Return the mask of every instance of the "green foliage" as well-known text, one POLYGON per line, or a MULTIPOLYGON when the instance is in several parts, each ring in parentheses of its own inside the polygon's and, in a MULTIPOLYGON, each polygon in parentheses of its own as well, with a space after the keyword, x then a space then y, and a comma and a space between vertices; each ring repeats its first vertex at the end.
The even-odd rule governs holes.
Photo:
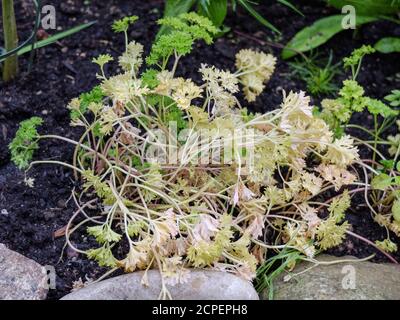
MULTIPOLYGON (((287 59, 301 52, 305 52, 318 47, 328 41, 331 37, 344 30, 342 26, 344 15, 332 15, 334 16, 325 17, 314 22, 313 25, 307 27, 298 32, 295 36, 286 46, 282 53, 282 58, 287 59)), ((386 19, 394 22, 399 23, 398 19, 390 18, 400 11, 400 3, 396 0, 367 0, 363 1, 357 0, 327 0, 328 4, 340 10, 346 5, 352 5, 355 9, 356 17, 355 22, 357 27, 361 25, 381 19, 386 19)), ((398 51, 398 41, 392 40, 385 40, 379 45, 375 47, 379 52, 381 50, 390 52, 394 48, 398 51)))
POLYGON ((357 78, 357 77, 361 67, 362 60, 365 55, 370 54, 375 52, 375 49, 368 45, 363 45, 359 48, 354 50, 353 51, 349 57, 345 57, 343 60, 345 68, 346 67, 351 68, 353 81, 357 78))
POLYGON ((398 248, 396 244, 389 239, 385 239, 382 241, 375 241, 375 243, 379 248, 385 252, 392 253, 397 252, 398 248))
MULTIPOLYGON (((342 15, 335 15, 327 17, 318 20, 311 25, 298 32, 287 44, 285 48, 282 52, 282 58, 285 59, 291 58, 300 52, 306 52, 312 49, 314 49, 325 43, 336 34, 344 30, 341 24, 343 17, 342 15)), ((357 21, 356 19, 357 26, 378 20, 374 17, 357 16, 357 21)))
POLYGON ((336 223, 340 223, 344 219, 345 215, 345 211, 350 207, 351 201, 348 191, 346 190, 341 196, 334 198, 330 205, 328 209, 329 213, 331 214, 336 223))
POLYGON ((400 52, 400 38, 392 37, 387 37, 379 40, 374 46, 374 48, 378 51, 382 53, 387 53, 400 52))
POLYGON ((316 235, 319 242, 319 246, 321 250, 326 250, 336 246, 343 242, 346 232, 350 227, 350 226, 347 220, 340 225, 336 224, 337 217, 330 215, 328 219, 323 221, 318 227, 316 235))
POLYGON ((18 130, 12 142, 10 143, 9 148, 11 152, 11 159, 20 169, 24 169, 28 167, 29 163, 33 156, 34 151, 39 148, 38 143, 39 135, 37 131, 38 126, 42 125, 43 121, 40 117, 33 117, 31 119, 25 120, 21 122, 18 130))
POLYGON ((236 0, 237 2, 238 3, 247 11, 260 23, 266 27, 279 34, 281 33, 278 29, 267 20, 255 10, 250 1, 246 0, 236 0))
POLYGON ((242 108, 241 110, 241 114, 243 118, 244 121, 247 122, 248 122, 254 119, 255 118, 255 114, 251 112, 248 111, 247 108, 242 108))
POLYGON ((137 237, 142 230, 146 230, 144 229, 148 226, 146 224, 143 220, 139 220, 139 221, 132 222, 128 224, 128 226, 127 231, 129 236, 133 237, 137 237))
POLYGON ((395 161, 393 160, 381 160, 380 163, 381 164, 383 165, 384 169, 388 170, 392 170, 393 169, 395 165, 395 161))
POLYGON ((399 179, 395 177, 389 176, 389 175, 385 173, 381 173, 373 177, 371 183, 371 187, 374 189, 381 190, 383 191, 389 187, 395 185, 399 183, 399 179))
MULTIPOLYGON (((180 14, 189 12, 197 0, 166 0, 165 3, 165 7, 163 17, 175 17, 180 15, 180 14)), ((170 30, 165 26, 161 26, 158 32, 157 37, 158 38, 162 35, 168 33, 170 30)))
POLYGON ((168 110, 166 114, 165 115, 165 120, 164 118, 165 123, 174 122, 178 125, 177 126, 178 132, 183 129, 187 128, 188 123, 187 122, 183 117, 184 115, 183 111, 175 105, 172 105, 168 110))
POLYGON ((384 97, 384 99, 390 102, 390 106, 395 107, 399 107, 400 105, 400 90, 392 90, 390 94, 384 97))
MULTIPOLYGON (((231 2, 232 11, 236 11, 238 4, 260 23, 276 33, 280 34, 279 30, 267 20, 256 10, 254 6, 257 2, 246 0, 171 0, 167 0, 164 12, 164 17, 175 17, 183 13, 188 12, 195 7, 197 8, 197 13, 210 19, 216 27, 221 28, 221 33, 230 29, 226 27, 223 30, 222 27, 228 11, 229 2, 231 2)), ((303 15, 292 3, 286 0, 277 0, 277 2, 288 7, 300 15, 303 15)), ((167 26, 161 26, 158 36, 165 34, 170 30, 167 26)))
POLYGON ((212 35, 216 35, 218 33, 218 29, 212 24, 211 20, 205 17, 203 17, 193 12, 189 13, 183 13, 176 17, 169 17, 163 18, 158 20, 158 24, 169 27, 170 29, 184 32, 191 35, 194 40, 198 40, 202 39, 206 41, 207 45, 212 43, 212 35))
POLYGON ((325 99, 321 102, 322 108, 320 115, 329 125, 335 132, 337 137, 340 137, 344 132, 341 127, 342 124, 346 125, 354 112, 361 112, 366 108, 374 117, 376 131, 378 126, 377 119, 378 115, 386 119, 392 118, 398 115, 398 110, 395 110, 381 101, 365 96, 363 87, 355 80, 361 67, 363 57, 367 54, 373 53, 376 50, 369 46, 362 45, 364 46, 354 50, 350 56, 343 59, 344 65, 351 68, 352 72, 352 79, 344 80, 343 85, 339 92, 339 97, 335 99, 325 99))
POLYGON ((204 39, 206 43, 211 44, 212 40, 208 35, 215 35, 218 33, 218 29, 213 25, 212 21, 205 17, 203 17, 193 12, 188 12, 190 13, 183 14, 179 17, 186 22, 189 27, 185 27, 181 30, 186 30, 191 33, 195 40, 204 39))
MULTIPOLYGON (((390 143, 390 147, 387 151, 392 158, 382 160, 379 162, 383 165, 383 169, 378 170, 380 173, 374 176, 371 182, 374 196, 373 201, 377 204, 385 204, 379 207, 380 211, 376 218, 377 222, 400 237, 400 163, 399 159, 400 153, 400 134, 393 136, 389 135, 384 143, 390 143)), ((388 240, 390 242, 377 242, 378 247, 387 252, 392 252, 397 251, 397 247, 393 246, 392 243, 388 240)), ((400 129, 400 120, 395 121, 400 129)))
POLYGON ((106 63, 113 61, 113 57, 111 55, 107 54, 101 54, 103 55, 99 55, 97 58, 93 58, 92 62, 99 65, 101 69, 102 68, 103 68, 106 63))
POLYGON ((213 23, 216 27, 221 27, 226 17, 228 8, 228 1, 226 0, 198 0, 198 13, 209 18, 213 23))
POLYGON ((92 90, 86 93, 82 93, 80 96, 80 103, 85 113, 91 103, 101 103, 105 95, 102 90, 100 86, 95 86, 92 90))
POLYGON ((96 249, 90 249, 86 251, 88 258, 92 259, 97 261, 100 266, 113 268, 117 266, 117 259, 114 257, 112 252, 109 246, 105 245, 104 246, 96 249))
POLYGON ((180 15, 180 14, 189 12, 194 4, 195 4, 196 0, 166 0, 165 3, 164 17, 172 17, 180 15))
POLYGON ((325 120, 334 131, 337 137, 341 137, 344 132, 341 128, 341 124, 347 124, 352 116, 353 112, 361 112, 365 107, 364 90, 355 80, 343 80, 343 86, 339 92, 339 97, 335 99, 325 99, 321 102, 322 110, 320 114, 320 117, 325 120))
POLYGON ((365 99, 365 103, 367 106, 369 112, 374 115, 379 115, 383 117, 384 118, 395 116, 397 116, 399 112, 398 111, 391 108, 385 104, 381 101, 376 99, 372 99, 367 97, 365 99))
POLYGON ((121 235, 113 231, 111 227, 107 224, 102 225, 89 227, 87 229, 88 234, 93 236, 95 237, 97 242, 101 244, 115 242, 119 242, 121 239, 121 235))
POLYGON ((300 79, 305 81, 307 85, 307 90, 313 95, 318 96, 324 94, 330 94, 338 89, 337 85, 333 83, 334 77, 340 73, 339 68, 339 64, 333 65, 332 62, 332 55, 329 56, 328 61, 319 60, 317 55, 301 60, 299 59, 294 62, 288 64, 293 68, 293 75, 300 79))
POLYGON ((87 192, 90 188, 93 188, 98 196, 98 197, 102 199, 104 204, 106 205, 110 205, 114 203, 115 201, 115 197, 110 187, 106 182, 102 181, 101 181, 100 177, 96 175, 93 171, 89 170, 85 170, 82 174, 83 178, 84 178, 85 182, 83 186, 87 192))
POLYGON ((340 10, 346 5, 350 5, 354 7, 357 14, 360 15, 373 16, 386 15, 397 14, 400 10, 400 3, 396 0, 336 0, 327 0, 328 4, 340 10))
POLYGON ((357 66, 365 55, 373 53, 376 51, 374 48, 369 45, 362 45, 360 48, 353 50, 350 56, 343 59, 344 65, 346 67, 352 67, 357 66))
MULTIPOLYGON (((350 166, 358 162, 359 156, 353 139, 348 136, 336 140, 323 120, 313 115, 309 97, 303 92, 285 94, 279 109, 262 114, 252 114, 242 107, 237 95, 240 91, 253 100, 262 92, 275 69, 276 59, 273 55, 248 49, 241 50, 236 56, 236 71, 232 72, 203 64, 199 71, 201 84, 179 75, 179 58, 189 52, 194 41, 201 39, 209 43, 217 31, 208 18, 193 14, 183 14, 178 17, 166 17, 159 22, 172 31, 157 38, 148 59, 162 70, 148 69, 140 76, 138 68, 123 68, 119 74, 112 76, 100 75, 100 86, 70 102, 68 108, 76 112, 72 124, 83 128, 79 143, 60 136, 61 141, 70 141, 76 148, 72 164, 67 164, 83 182, 83 188, 76 189, 78 207, 94 209, 83 213, 87 218, 77 223, 75 214, 69 224, 82 226, 91 223, 87 231, 101 246, 86 251, 88 258, 96 260, 101 266, 120 267, 129 272, 157 267, 166 283, 174 282, 192 268, 220 266, 249 280, 256 276, 257 266, 265 261, 268 247, 280 252, 283 248, 293 250, 285 260, 289 269, 302 254, 313 260, 318 250, 329 248, 342 242, 349 225, 342 217, 351 200, 347 192, 332 201, 327 220, 318 216, 322 207, 315 200, 324 201, 326 190, 333 188, 337 191, 357 180, 350 166), (251 133, 251 141, 232 141, 230 133, 236 134, 236 129, 245 129, 246 138, 251 133), (263 245, 262 239, 270 225, 277 235, 276 242, 263 245), (171 121, 176 122, 181 134, 175 139, 168 139, 171 121), (247 155, 254 159, 254 169, 246 170, 247 155), (170 55, 176 57, 173 64, 167 63, 170 55), (227 150, 235 151, 232 158, 227 155, 227 150), (313 154, 315 161, 308 161, 309 154, 313 154), (274 180, 281 176, 283 184, 274 180), (86 118, 87 109, 93 113, 86 118)), ((137 66, 142 60, 142 45, 126 41, 132 52, 125 51, 119 59, 120 65, 137 66)), ((355 83, 349 83, 339 98, 357 99, 364 94, 355 83)), ((125 32, 130 21, 121 21, 115 29, 125 32)), ((111 57, 102 56, 95 61, 102 67, 111 57)))
POLYGON ((153 89, 158 86, 159 82, 157 78, 158 71, 150 68, 143 72, 141 76, 142 84, 150 88, 151 89, 153 89))
POLYGON ((276 1, 286 6, 291 9, 298 14, 304 17, 305 15, 290 2, 286 0, 278 0, 276 1))
POLYGON ((161 59, 166 60, 175 52, 180 55, 183 56, 191 52, 193 43, 193 39, 190 34, 180 31, 175 31, 166 35, 162 35, 152 47, 150 55, 146 59, 147 64, 152 65, 157 64, 161 59))
POLYGON ((339 92, 341 98, 340 102, 347 108, 353 111, 360 112, 364 109, 365 105, 363 97, 364 97, 364 91, 363 87, 359 85, 357 81, 353 80, 343 80, 343 86, 339 92))
POLYGON ((79 109, 71 109, 70 114, 71 120, 75 120, 79 119, 81 115, 85 114, 88 110, 91 103, 101 103, 105 95, 104 94, 100 86, 95 86, 91 91, 84 93, 81 94, 79 98, 79 109))
POLYGON ((167 17, 159 20, 158 23, 163 26, 169 27, 172 31, 170 33, 160 36, 152 46, 150 54, 146 59, 147 64, 152 65, 157 64, 161 59, 164 66, 170 56, 175 53, 181 56, 183 56, 191 52, 194 41, 199 40, 203 40, 208 44, 212 43, 213 38, 212 37, 218 33, 218 30, 208 18, 202 17, 194 13, 184 13, 176 17, 167 17))
POLYGON ((124 17, 123 19, 117 20, 113 22, 112 27, 113 31, 118 33, 121 32, 127 32, 128 29, 130 25, 134 24, 138 19, 138 16, 133 15, 133 16, 124 17))
POLYGON ((290 271, 294 268, 297 263, 306 258, 306 257, 296 250, 286 248, 277 254, 269 258, 258 268, 257 273, 256 285, 255 285, 257 292, 261 294, 267 289, 268 291, 268 299, 273 301, 274 295, 274 280, 276 279, 284 273, 289 273, 290 278, 290 271))
MULTIPOLYGON (((392 215, 395 221, 400 222, 400 198, 395 200, 392 206, 392 215)), ((400 184, 397 185, 400 186, 400 184)))

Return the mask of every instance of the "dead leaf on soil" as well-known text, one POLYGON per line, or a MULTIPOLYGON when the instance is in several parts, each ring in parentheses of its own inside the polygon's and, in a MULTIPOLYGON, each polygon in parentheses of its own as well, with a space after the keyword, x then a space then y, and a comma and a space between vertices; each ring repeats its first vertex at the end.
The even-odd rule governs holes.
POLYGON ((54 238, 57 238, 62 237, 66 235, 67 225, 66 225, 61 228, 57 230, 53 233, 54 238))

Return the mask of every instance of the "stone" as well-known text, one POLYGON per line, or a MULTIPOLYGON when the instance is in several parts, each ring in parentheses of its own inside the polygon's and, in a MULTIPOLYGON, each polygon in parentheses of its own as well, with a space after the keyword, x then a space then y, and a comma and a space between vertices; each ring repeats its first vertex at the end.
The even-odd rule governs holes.
MULTIPOLYGON (((306 269, 312 267, 311 263, 302 262, 292 271, 292 275, 304 271, 306 272, 292 276, 286 273, 274 281, 274 294, 273 299, 278 300, 388 300, 400 300, 400 266, 395 264, 379 264, 366 261, 357 261, 357 258, 348 256, 338 258, 326 255, 317 256, 317 261, 331 262, 337 260, 350 260, 352 261, 328 265, 319 265, 305 271, 306 269)), ((264 291, 262 295, 262 299, 268 299, 268 292, 264 291)))
POLYGON ((47 280, 47 272, 41 265, 30 259, 22 255, 11 250, 7 249, 5 245, 0 244, 0 300, 42 300, 46 299, 48 289, 47 280))
MULTIPOLYGON (((244 280, 234 275, 227 273, 209 270, 197 270, 195 269, 190 271, 187 283, 166 286, 174 300, 259 300, 257 293, 250 282, 244 280)), ((91 284, 83 288, 64 296, 61 300, 153 300, 158 299, 161 289, 161 278, 158 270, 149 270, 147 274, 147 278, 149 286, 145 286, 141 283, 145 271, 140 271, 111 278, 97 283, 91 284)))

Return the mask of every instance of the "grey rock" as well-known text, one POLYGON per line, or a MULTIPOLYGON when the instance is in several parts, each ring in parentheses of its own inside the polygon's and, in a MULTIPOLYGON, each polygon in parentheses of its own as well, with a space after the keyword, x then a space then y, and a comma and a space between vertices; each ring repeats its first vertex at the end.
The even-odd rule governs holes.
MULTIPOLYGON (((320 261, 330 262, 336 260, 352 260, 354 261, 336 264, 326 265, 319 265, 299 275, 284 279, 288 274, 280 276, 274 283, 274 300, 385 300, 389 299, 394 300, 400 300, 400 266, 393 264, 378 264, 365 261, 356 261, 357 258, 349 256, 339 258, 325 255, 316 257, 320 261)), ((300 263, 291 274, 296 274, 303 271, 312 266, 312 263, 300 263)), ((264 291, 262 295, 262 299, 268 299, 268 292, 264 291)))
POLYGON ((0 244, 0 300, 42 300, 46 298, 48 289, 47 288, 47 272, 41 265, 32 260, 27 258, 22 255, 11 250, 7 249, 5 245, 0 244))
MULTIPOLYGON (((216 271, 206 270, 191 270, 187 282, 183 284, 177 284, 173 286, 167 285, 168 290, 174 300, 258 300, 259 298, 251 283, 231 274, 216 271)), ((149 286, 144 286, 141 282, 144 272, 140 271, 112 278, 93 284, 64 296, 61 300, 153 300, 158 299, 161 289, 161 278, 158 270, 149 270, 147 276, 149 286)))

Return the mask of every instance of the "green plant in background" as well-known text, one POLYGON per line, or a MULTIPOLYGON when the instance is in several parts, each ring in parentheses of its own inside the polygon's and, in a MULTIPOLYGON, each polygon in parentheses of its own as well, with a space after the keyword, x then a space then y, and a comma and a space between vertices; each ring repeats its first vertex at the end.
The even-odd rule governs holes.
MULTIPOLYGON (((334 15, 319 19, 311 25, 298 32, 287 44, 285 48, 282 52, 282 58, 287 59, 292 57, 301 52, 306 52, 316 48, 323 44, 339 32, 344 31, 342 24, 344 15, 334 15)), ((346 5, 351 5, 355 8, 356 16, 356 27, 361 25, 383 19, 389 20, 395 23, 400 23, 398 19, 394 18, 400 11, 400 2, 391 0, 367 0, 363 1, 353 0, 325 0, 328 4, 340 10, 346 5)), ((376 44, 376 49, 382 52, 392 52, 398 50, 398 38, 384 38, 376 44)))
POLYGON ((258 293, 263 295, 263 298, 268 298, 268 300, 274 300, 274 281, 285 273, 289 273, 295 267, 297 263, 306 258, 306 257, 298 251, 288 248, 284 249, 265 261, 263 265, 258 268, 257 273, 256 283, 255 287, 258 293), (266 290, 268 290, 266 294, 266 290))
POLYGON ((327 59, 320 59, 317 53, 308 57, 304 56, 305 57, 289 63, 293 71, 292 75, 306 82, 307 86, 307 91, 311 94, 315 96, 325 95, 330 94, 336 91, 338 87, 334 82, 334 77, 341 73, 339 69, 340 63, 332 64, 332 52, 327 59))
POLYGON ((392 90, 390 94, 386 96, 385 95, 385 100, 389 102, 390 106, 395 107, 399 107, 400 105, 400 90, 392 90))
MULTIPOLYGON (((335 99, 324 99, 321 103, 322 109, 320 116, 327 122, 338 137, 342 136, 349 122, 351 117, 354 112, 361 112, 366 108, 374 119, 374 136, 376 139, 394 122, 394 117, 398 115, 398 111, 393 109, 381 101, 376 99, 371 98, 364 95, 364 89, 356 80, 361 68, 363 57, 376 51, 370 46, 363 45, 362 47, 354 50, 350 56, 343 59, 344 67, 351 69, 352 77, 350 79, 343 81, 343 85, 339 92, 339 97, 335 99), (378 118, 380 115, 384 120, 379 124, 378 118)), ((366 129, 361 127, 364 132, 366 129)))
MULTIPOLYGON (((372 179, 368 188, 372 190, 369 195, 365 194, 365 201, 376 222, 400 237, 400 134, 391 135, 386 138, 382 137, 385 132, 395 124, 399 113, 397 108, 400 104, 400 90, 394 90, 384 98, 390 105, 386 104, 380 100, 371 98, 365 95, 364 89, 356 80, 360 72, 363 59, 366 55, 374 53, 375 49, 370 46, 365 45, 354 50, 350 56, 343 59, 344 66, 351 70, 351 78, 342 82, 343 86, 338 93, 339 97, 335 99, 325 99, 321 102, 322 110, 319 114, 332 129, 338 139, 345 134, 346 127, 360 130, 368 135, 367 139, 354 138, 357 144, 367 146, 372 152, 372 158, 369 163, 363 170, 365 183, 368 184, 369 177, 368 172, 372 174, 372 179), (373 129, 371 130, 364 126, 349 123, 351 116, 366 110, 373 118, 373 129), (380 144, 388 146, 389 159, 379 151, 380 144)), ((381 241, 376 241, 375 246, 386 252, 392 252, 397 251, 397 246, 390 240, 389 231, 387 238, 381 241)), ((397 120, 397 124, 400 132, 400 121, 397 120)))
MULTIPOLYGON (((385 144, 389 146, 388 150, 390 158, 388 159, 382 156, 381 157, 380 165, 375 166, 379 169, 375 173, 371 182, 371 188, 373 192, 371 196, 372 200, 372 204, 376 209, 374 217, 375 221, 380 225, 391 231, 398 236, 400 236, 400 133, 395 134, 397 135, 389 135, 386 140, 384 139, 375 140, 374 142, 385 144)), ((376 243, 379 247, 388 252, 392 252, 397 250, 397 246, 391 241, 388 233, 387 239, 381 242, 377 241, 376 243)), ((398 131, 400 131, 400 120, 397 120, 398 131)))
POLYGON ((375 44, 374 48, 378 51, 382 53, 389 53, 400 52, 400 38, 392 37, 386 37, 381 39, 375 44))
MULTIPOLYGON (((18 46, 18 39, 16 22, 14 8, 14 0, 2 0, 2 9, 3 25, 5 48, 6 51, 10 51, 14 49, 18 46)), ((14 54, 6 59, 4 63, 3 70, 3 81, 7 82, 13 79, 17 76, 18 72, 18 57, 14 54)))
MULTIPOLYGON (((279 34, 281 32, 260 14, 254 7, 255 2, 247 0, 166 0, 164 13, 164 17, 169 17, 178 16, 179 14, 188 12, 194 8, 196 8, 198 13, 199 14, 208 18, 213 22, 213 24, 223 32, 230 29, 226 27, 222 28, 230 5, 233 11, 236 11, 238 5, 240 6, 245 10, 259 22, 266 27, 279 34)), ((277 0, 277 2, 290 8, 300 15, 304 15, 292 4, 286 0, 277 0)), ((168 26, 162 26, 159 32, 159 35, 163 34, 168 31, 168 26)))

